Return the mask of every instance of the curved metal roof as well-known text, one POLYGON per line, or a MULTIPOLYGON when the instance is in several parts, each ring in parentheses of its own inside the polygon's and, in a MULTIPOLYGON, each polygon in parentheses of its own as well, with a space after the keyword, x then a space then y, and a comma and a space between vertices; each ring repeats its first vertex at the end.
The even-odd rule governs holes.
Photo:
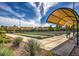
POLYGON ((62 26, 67 25, 68 26, 72 26, 74 21, 75 25, 76 23, 77 18, 78 20, 78 15, 73 9, 67 8, 61 8, 57 9, 48 16, 48 18, 47 22, 57 24, 62 26))

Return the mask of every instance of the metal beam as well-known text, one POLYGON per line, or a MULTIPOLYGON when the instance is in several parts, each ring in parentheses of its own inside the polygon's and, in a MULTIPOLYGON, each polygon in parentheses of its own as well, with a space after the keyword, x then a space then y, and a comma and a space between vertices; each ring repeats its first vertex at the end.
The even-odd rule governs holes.
MULTIPOLYGON (((76 17, 76 21, 77 29, 76 28, 77 32, 77 40, 76 45, 79 46, 79 42, 77 41, 79 41, 78 36, 79 36, 78 31, 78 20, 76 16, 74 17, 76 17)), ((75 2, 73 2, 73 8, 75 11, 75 2)))

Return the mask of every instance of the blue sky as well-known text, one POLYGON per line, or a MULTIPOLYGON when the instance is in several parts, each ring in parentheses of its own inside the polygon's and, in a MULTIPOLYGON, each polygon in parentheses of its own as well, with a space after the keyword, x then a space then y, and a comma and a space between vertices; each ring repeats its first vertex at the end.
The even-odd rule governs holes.
MULTIPOLYGON (((32 26, 34 27, 39 26, 43 26, 41 27, 46 26, 51 26, 49 25, 56 26, 54 24, 46 23, 46 21, 48 17, 49 14, 53 11, 59 8, 65 7, 69 8, 73 8, 73 6, 72 2, 0 2, 0 25, 11 26, 15 25, 19 26, 19 22, 21 22, 21 26, 28 26, 26 27, 31 26, 32 28, 32 26)), ((79 2, 75 3, 75 9, 79 15, 79 10, 78 12, 79 8, 79 3, 77 3, 79 2)))

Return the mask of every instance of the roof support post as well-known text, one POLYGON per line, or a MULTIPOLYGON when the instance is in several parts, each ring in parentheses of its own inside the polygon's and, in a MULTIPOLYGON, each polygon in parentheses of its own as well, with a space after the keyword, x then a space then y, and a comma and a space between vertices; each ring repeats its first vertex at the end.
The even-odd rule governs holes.
MULTIPOLYGON (((74 26, 74 20, 73 23, 73 38, 74 36, 74 32, 75 34, 74 29, 75 31, 74 26)), ((73 1, 73 10, 75 9, 74 6, 75 8, 75 3, 73 1)))
POLYGON ((74 36, 75 31, 74 26, 74 20, 73 22, 73 38, 74 36))
POLYGON ((66 32, 66 36, 68 39, 68 35, 67 24, 66 26, 66 30, 65 28, 66 32))
POLYGON ((69 38, 70 40, 71 29, 69 26, 69 38))
POLYGON ((77 43, 76 43, 78 47, 79 45, 79 43, 78 34, 79 36, 78 31, 78 19, 77 22, 77 43))

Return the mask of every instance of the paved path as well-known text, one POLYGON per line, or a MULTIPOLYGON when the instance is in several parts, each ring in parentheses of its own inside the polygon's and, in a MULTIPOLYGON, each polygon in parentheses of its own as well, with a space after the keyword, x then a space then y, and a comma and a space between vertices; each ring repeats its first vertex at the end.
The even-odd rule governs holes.
MULTIPOLYGON (((56 47, 64 42, 68 40, 65 35, 64 33, 63 35, 57 36, 52 37, 40 40, 38 38, 39 43, 40 41, 41 48, 46 50, 50 50, 56 47)), ((29 40, 27 39, 34 39, 36 38, 32 38, 23 36, 12 34, 6 34, 6 35, 14 38, 17 37, 22 37, 23 38, 23 42, 24 40, 25 42, 29 40)))
MULTIPOLYGON (((75 46, 71 53, 70 52, 70 56, 79 56, 79 46, 77 46, 75 45, 75 46)), ((77 36, 76 38, 77 33, 76 32, 74 37, 75 41, 75 43, 76 45, 77 36)))
POLYGON ((47 39, 40 40, 41 44, 41 48, 45 49, 46 50, 50 50, 56 47, 64 42, 68 40, 65 35, 60 35, 62 36, 56 36, 49 38, 45 38, 47 39))
POLYGON ((67 41, 62 44, 61 44, 55 48, 51 50, 53 51, 57 54, 63 56, 68 56, 71 52, 73 49, 75 45, 73 40, 69 40, 67 41))
MULTIPOLYGON (((40 42, 40 45, 42 49, 48 50, 52 50, 59 55, 65 55, 63 56, 69 55, 69 54, 72 50, 74 46, 73 41, 74 40, 69 40, 68 37, 67 39, 65 34, 62 35, 58 36, 56 36, 52 37, 40 40, 39 39, 35 39, 39 42, 40 42)), ((32 38, 18 35, 12 34, 6 34, 6 35, 14 38, 17 37, 22 37, 24 42, 28 41, 30 39, 34 39, 36 38, 32 38)), ((71 36, 72 36, 72 35, 71 34, 71 36)))
POLYGON ((79 47, 74 47, 74 48, 70 54, 70 56, 79 56, 79 47))
POLYGON ((34 39, 32 38, 23 36, 12 34, 5 34, 8 36, 14 38, 18 37, 22 37, 24 42, 26 42, 30 39, 34 39))

